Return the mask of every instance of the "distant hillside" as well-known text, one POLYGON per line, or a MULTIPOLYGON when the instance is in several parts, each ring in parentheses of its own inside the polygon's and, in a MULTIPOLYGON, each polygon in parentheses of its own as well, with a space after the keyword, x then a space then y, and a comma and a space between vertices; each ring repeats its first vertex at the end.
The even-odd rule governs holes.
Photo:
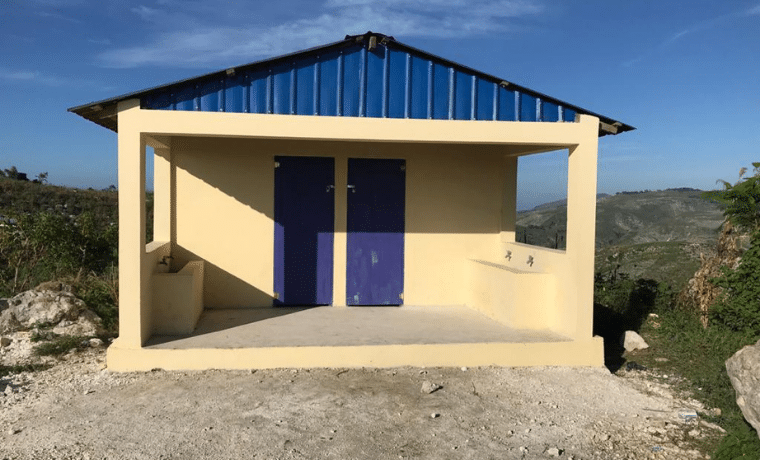
POLYGON ((27 214, 35 214, 41 212, 46 212, 75 217, 84 212, 88 212, 94 215, 98 221, 105 223, 116 222, 118 213, 117 208, 118 196, 115 191, 102 191, 78 189, 5 178, 0 177, 0 216, 17 216, 27 214))
MULTIPOLYGON (((660 191, 624 192, 613 195, 600 195, 597 200, 596 245, 598 249, 615 245, 626 245, 656 242, 672 242, 705 243, 714 241, 718 229, 723 221, 722 213, 716 204, 703 200, 700 190, 685 188, 660 191)), ((567 204, 565 200, 539 206, 530 211, 518 212, 516 241, 547 247, 565 248, 567 204)))

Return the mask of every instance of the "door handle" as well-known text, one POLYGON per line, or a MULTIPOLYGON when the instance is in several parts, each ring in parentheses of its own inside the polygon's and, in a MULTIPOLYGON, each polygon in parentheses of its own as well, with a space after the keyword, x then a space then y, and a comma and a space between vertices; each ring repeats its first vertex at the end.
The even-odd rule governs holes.
POLYGON ((353 192, 351 193, 355 193, 356 189, 356 186, 354 185, 347 185, 347 189, 349 189, 353 192))
POLYGON ((326 193, 329 193, 331 189, 333 189, 336 187, 333 185, 327 185, 326 189, 326 193))

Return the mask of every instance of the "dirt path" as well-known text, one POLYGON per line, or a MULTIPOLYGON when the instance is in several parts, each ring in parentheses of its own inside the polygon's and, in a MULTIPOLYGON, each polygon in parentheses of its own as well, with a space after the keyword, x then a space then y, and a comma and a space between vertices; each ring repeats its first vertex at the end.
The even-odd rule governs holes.
POLYGON ((616 377, 604 369, 540 368, 435 368, 277 370, 249 372, 223 371, 114 374, 104 369, 103 348, 73 353, 46 371, 13 375, 0 379, 0 459, 361 459, 421 458, 426 459, 527 459, 540 458, 581 459, 708 458, 697 450, 702 438, 719 435, 718 429, 678 416, 682 409, 702 409, 696 401, 674 398, 668 386, 655 383, 638 372, 616 377), (432 393, 420 391, 425 381, 443 386, 432 393))

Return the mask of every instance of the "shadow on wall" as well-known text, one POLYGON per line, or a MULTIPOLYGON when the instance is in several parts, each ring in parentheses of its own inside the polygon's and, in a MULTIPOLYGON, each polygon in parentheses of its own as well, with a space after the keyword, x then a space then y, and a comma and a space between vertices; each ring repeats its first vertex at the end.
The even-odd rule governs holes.
MULTIPOLYGON (((272 296, 214 264, 206 259, 205 264, 205 275, 203 283, 204 297, 204 308, 234 308, 267 307, 271 306, 274 300, 272 296), (247 299, 245 303, 240 302, 230 303, 230 299, 247 299)), ((174 259, 172 264, 180 268, 192 260, 205 260, 182 246, 174 245, 172 250, 174 259)))
POLYGON ((217 139, 178 137, 173 140, 173 150, 179 153, 175 158, 175 167, 248 208, 274 220, 274 177, 273 166, 274 156, 295 156, 300 155, 342 158, 391 158, 406 159, 406 233, 466 234, 498 234, 501 208, 504 156, 511 150, 505 147, 483 145, 463 146, 441 144, 358 143, 354 142, 253 139, 217 139))
MULTIPOLYGON (((243 205, 264 215, 270 219, 274 219, 273 192, 273 154, 276 150, 262 148, 256 142, 236 139, 220 139, 177 137, 172 140, 172 151, 178 153, 174 158, 176 168, 243 205), (263 165, 267 171, 261 171, 263 165)), ((206 216, 207 219, 221 216, 206 216)))

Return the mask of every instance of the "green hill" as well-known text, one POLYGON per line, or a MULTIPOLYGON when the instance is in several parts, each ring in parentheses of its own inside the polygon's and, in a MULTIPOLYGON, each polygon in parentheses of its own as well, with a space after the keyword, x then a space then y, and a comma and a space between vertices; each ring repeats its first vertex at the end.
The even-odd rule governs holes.
MULTIPOLYGON (((670 189, 665 191, 623 192, 613 195, 601 195, 597 198, 596 241, 597 249, 614 246, 659 242, 714 243, 718 229, 723 221, 723 215, 717 205, 701 198, 701 191, 693 189, 670 189)), ((542 246, 561 249, 565 247, 567 206, 564 200, 535 207, 532 211, 518 212, 516 241, 542 246)))

